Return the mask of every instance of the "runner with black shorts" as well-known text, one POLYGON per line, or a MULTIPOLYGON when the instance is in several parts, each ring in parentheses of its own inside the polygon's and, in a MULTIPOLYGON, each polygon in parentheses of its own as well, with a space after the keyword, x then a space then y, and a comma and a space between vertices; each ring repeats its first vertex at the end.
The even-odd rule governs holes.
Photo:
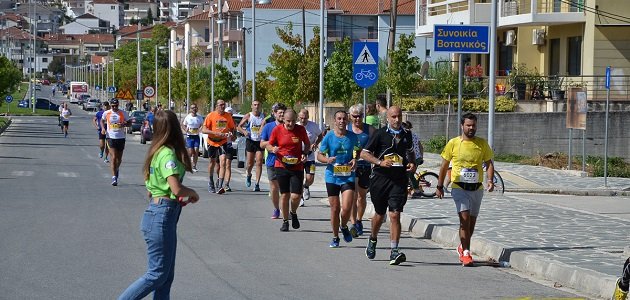
MULTIPOLYGON (((279 219, 280 215, 279 202, 280 202, 279 187, 275 172, 275 161, 276 155, 266 150, 267 154, 265 162, 270 189, 269 193, 274 209, 271 218, 274 219, 279 219)), ((267 119, 267 124, 264 125, 261 135, 261 140, 260 144, 261 148, 265 149, 269 141, 272 132, 275 127, 282 125, 286 106, 281 103, 277 103, 272 106, 273 117, 267 119)))
POLYGON ((276 154, 275 165, 275 175, 278 181, 280 192, 280 201, 282 209, 283 221, 280 231, 289 231, 288 224, 289 210, 290 209, 292 227, 296 229, 300 228, 297 212, 302 191, 302 186, 304 178, 304 163, 309 153, 303 151, 304 148, 309 149, 310 145, 306 131, 304 127, 296 124, 297 115, 293 109, 287 109, 284 114, 284 125, 276 126, 273 130, 266 148, 269 152, 276 154), (289 199, 291 202, 291 207, 289 208, 289 199))
MULTIPOLYGON (((355 170, 356 177, 355 182, 355 186, 354 201, 352 201, 353 212, 350 219, 354 226, 351 226, 351 232, 354 238, 363 234, 363 225, 362 220, 366 207, 367 203, 366 199, 369 186, 370 177, 372 169, 370 163, 361 158, 357 155, 356 157, 358 158, 355 170), (352 232, 352 228, 356 228, 356 234, 352 232)), ((369 137, 373 135, 375 131, 375 128, 363 122, 363 104, 357 104, 350 107, 349 111, 350 123, 347 130, 351 131, 357 135, 359 149, 363 148, 368 143, 369 137)))
POLYGON ((125 146, 126 137, 125 134, 125 127, 131 125, 131 121, 125 111, 119 110, 119 101, 116 99, 111 99, 111 109, 104 112, 101 121, 101 133, 107 135, 107 144, 109 148, 112 159, 112 163, 110 165, 112 173, 112 185, 117 187, 119 175, 119 168, 122 161, 123 153, 125 146))
POLYGON ((372 229, 366 250, 366 256, 370 259, 374 259, 376 252, 377 236, 386 213, 389 207, 391 251, 390 258, 390 265, 398 265, 406 260, 406 255, 399 250, 399 243, 401 231, 400 215, 407 200, 407 187, 408 179, 405 171, 415 171, 416 167, 411 133, 401 127, 402 119, 402 113, 400 107, 392 106, 387 111, 387 126, 381 128, 374 133, 361 153, 360 157, 375 165, 371 176, 370 185, 371 200, 374 206, 375 212, 371 222, 372 229))
POLYGON ((307 109, 302 109, 298 115, 298 124, 304 126, 307 132, 308 137, 311 144, 310 149, 303 149, 310 152, 304 167, 305 171, 305 181, 304 183, 302 197, 300 202, 300 206, 304 206, 304 201, 310 199, 310 192, 309 187, 313 184, 315 177, 316 166, 315 165, 315 156, 314 152, 316 147, 323 138, 322 131, 319 127, 319 125, 314 122, 309 120, 309 113, 307 109))
MULTIPOLYGON (((338 249, 340 240, 338 234, 340 230, 343 235, 345 242, 351 242, 353 237, 347 224, 352 212, 352 203, 355 185, 354 183, 355 175, 354 173, 355 161, 354 157, 357 150, 359 150, 357 146, 358 142, 357 137, 353 132, 347 130, 347 113, 344 111, 339 111, 335 113, 335 117, 333 130, 329 131, 322 141, 318 155, 318 161, 328 164, 325 171, 325 179, 331 214, 330 219, 333 233, 333 237, 329 247, 338 249), (341 194, 341 204, 340 201, 340 192, 341 194)), ((356 229, 352 230, 356 233, 356 229)))
POLYGON ((99 154, 99 158, 104 158, 104 162, 106 163, 110 162, 108 160, 109 150, 106 144, 106 134, 102 134, 102 130, 101 126, 102 126, 101 120, 104 112, 110 109, 109 102, 105 101, 100 108, 93 119, 93 125, 97 130, 99 142, 99 147, 100 151, 99 154))
POLYGON ((265 115, 260 110, 261 103, 255 99, 252 103, 252 111, 244 116, 238 125, 236 129, 246 137, 247 174, 246 183, 247 188, 251 186, 252 170, 255 163, 256 166, 256 182, 253 191, 260 191, 259 185, 262 171, 263 155, 263 150, 260 145, 261 136, 265 115), (242 127, 247 124, 246 128, 242 127))
POLYGON ((222 194, 226 192, 223 184, 226 167, 226 155, 228 154, 227 141, 232 138, 235 129, 235 125, 231 115, 225 111, 226 105, 224 100, 219 99, 216 103, 216 110, 208 114, 204 122, 204 126, 201 132, 208 135, 207 141, 210 160, 208 168, 209 178, 208 191, 212 193, 222 194), (219 165, 219 182, 216 187, 213 179, 214 169, 218 159, 219 165))

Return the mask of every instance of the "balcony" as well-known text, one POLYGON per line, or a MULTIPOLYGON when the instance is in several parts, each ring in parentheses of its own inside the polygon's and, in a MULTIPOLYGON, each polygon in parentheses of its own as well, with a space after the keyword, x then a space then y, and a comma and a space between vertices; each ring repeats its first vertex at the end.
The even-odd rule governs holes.
POLYGON ((499 27, 514 26, 556 25, 576 23, 582 23, 586 21, 585 15, 582 9, 583 0, 501 0, 499 10, 500 17, 498 21, 499 27))
POLYGON ((422 36, 431 36, 433 33, 433 28, 435 24, 450 24, 481 25, 490 23, 491 5, 489 1, 479 0, 417 0, 417 15, 418 19, 416 29, 416 34, 422 36))

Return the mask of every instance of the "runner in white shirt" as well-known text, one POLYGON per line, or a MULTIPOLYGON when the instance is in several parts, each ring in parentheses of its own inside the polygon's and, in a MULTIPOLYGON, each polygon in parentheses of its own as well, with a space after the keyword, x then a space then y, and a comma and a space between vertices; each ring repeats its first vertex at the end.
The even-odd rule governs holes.
POLYGON ((104 112, 101 121, 102 134, 107 134, 107 143, 110 150, 111 158, 112 185, 117 187, 119 174, 119 168, 122 161, 123 152, 125 147, 125 127, 132 125, 128 115, 125 111, 119 109, 119 103, 118 99, 111 99, 111 109, 104 112))
POLYGON ((191 112, 185 118, 182 124, 183 129, 186 136, 186 148, 187 148, 192 161, 192 172, 198 172, 197 166, 199 150, 200 142, 200 138, 199 134, 201 126, 203 125, 204 119, 202 116, 197 115, 198 108, 196 104, 191 104, 191 112))
POLYGON ((252 111, 244 116, 238 125, 236 129, 246 137, 247 169, 246 186, 250 188, 251 184, 252 170, 255 162, 256 168, 256 182, 253 191, 260 191, 259 185, 262 171, 263 155, 263 150, 260 146, 262 127, 264 122, 265 116, 260 110, 260 102, 255 99, 252 103, 252 111), (242 127, 247 124, 246 128, 242 127))
POLYGON ((69 108, 68 110, 68 105, 67 103, 63 103, 62 107, 60 110, 60 115, 62 126, 62 130, 64 133, 64 137, 67 137, 68 133, 69 122, 69 118, 72 114, 72 113, 69 108))
POLYGON ((304 126, 307 132, 310 144, 310 149, 305 149, 305 151, 310 152, 304 165, 305 177, 305 183, 304 181, 302 200, 301 198, 300 206, 304 206, 304 200, 310 199, 310 195, 309 186, 313 184, 315 176, 315 156, 314 151, 319 143, 323 137, 322 132, 318 125, 314 122, 309 120, 309 113, 307 109, 302 109, 298 115, 298 124, 304 126))

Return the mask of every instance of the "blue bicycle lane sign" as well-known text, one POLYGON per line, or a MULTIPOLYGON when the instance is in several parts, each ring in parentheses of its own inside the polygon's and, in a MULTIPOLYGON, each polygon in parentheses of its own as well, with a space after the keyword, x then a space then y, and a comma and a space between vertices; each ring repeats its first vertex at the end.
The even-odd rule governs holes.
POLYGON ((378 62, 379 58, 378 53, 378 42, 370 42, 361 41, 357 42, 353 42, 353 79, 361 88, 367 88, 375 84, 378 79, 378 62))

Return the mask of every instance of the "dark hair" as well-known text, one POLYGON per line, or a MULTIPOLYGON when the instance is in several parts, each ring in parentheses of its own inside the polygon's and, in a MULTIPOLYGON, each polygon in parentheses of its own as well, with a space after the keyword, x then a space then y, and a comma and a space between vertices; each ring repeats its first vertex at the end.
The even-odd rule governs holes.
POLYGON ((153 140, 150 147, 144 164, 143 171, 144 179, 148 181, 149 177, 150 166, 154 156, 163 145, 174 150, 176 156, 185 167, 186 171, 192 172, 192 167, 190 157, 186 149, 183 134, 177 117, 175 113, 169 110, 160 110, 155 113, 155 116, 153 128, 154 131, 153 140))
POLYGON ((287 109, 286 105, 285 105, 281 103, 275 103, 272 107, 272 111, 275 112, 279 110, 287 110, 287 109))
POLYGON ((463 125, 466 119, 472 120, 476 122, 477 122, 477 116, 471 113, 467 113, 463 115, 460 120, 460 125, 463 125))
POLYGON ((383 107, 386 107, 387 103, 386 96, 382 94, 380 94, 376 96, 376 104, 377 104, 383 107))
POLYGON ((376 109, 375 104, 371 103, 369 104, 367 104, 366 113, 366 115, 375 115, 376 113, 376 109))
POLYGON ((335 112, 334 116, 335 116, 339 113, 343 113, 346 118, 347 118, 348 113, 344 110, 339 110, 335 112))

